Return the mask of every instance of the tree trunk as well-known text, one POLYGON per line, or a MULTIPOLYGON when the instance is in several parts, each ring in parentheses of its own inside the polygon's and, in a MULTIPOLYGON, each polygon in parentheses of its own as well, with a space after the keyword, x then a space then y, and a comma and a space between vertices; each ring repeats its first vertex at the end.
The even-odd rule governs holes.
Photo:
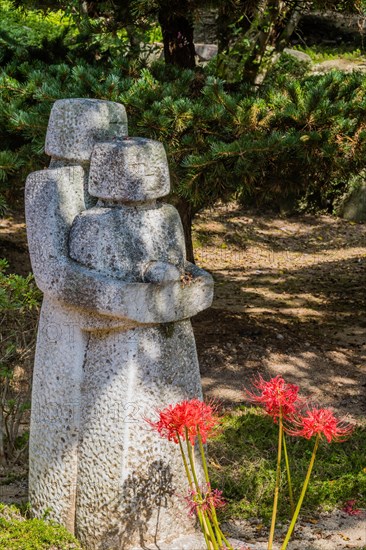
POLYGON ((175 206, 179 213, 183 225, 184 233, 186 248, 186 252, 187 260, 193 263, 195 263, 193 247, 192 236, 192 224, 196 211, 192 207, 188 200, 180 196, 175 204, 175 206))
POLYGON ((291 36, 296 28, 300 20, 302 11, 304 8, 302 0, 297 0, 287 3, 285 1, 269 0, 259 13, 253 26, 254 36, 252 33, 253 45, 252 50, 245 63, 244 68, 244 78, 252 84, 259 85, 263 82, 268 70, 277 59, 288 44, 291 36))
POLYGON ((230 30, 229 26, 232 22, 229 17, 230 15, 230 7, 226 4, 224 4, 219 7, 217 22, 218 47, 218 52, 220 53, 224 51, 229 47, 230 39, 230 30))
POLYGON ((1 402, 0 413, 0 466, 6 466, 7 460, 6 462, 5 449, 5 432, 6 434, 4 416, 3 404, 1 402))
POLYGON ((288 19, 288 21, 279 38, 276 45, 276 53, 282 53, 284 49, 288 46, 291 37, 295 31, 298 26, 303 14, 303 7, 301 4, 295 6, 288 19))
POLYGON ((252 16, 251 12, 245 13, 247 12, 241 13, 242 17, 240 22, 237 21, 240 15, 239 10, 233 10, 233 6, 229 3, 223 3, 218 7, 217 28, 218 52, 221 53, 229 49, 233 40, 232 28, 234 25, 238 31, 240 27, 241 34, 244 35, 250 30, 252 16))
MULTIPOLYGON (((159 23, 161 27, 163 38, 165 63, 172 64, 184 68, 195 68, 195 49, 193 39, 193 25, 192 21, 189 17, 188 3, 181 0, 179 8, 170 10, 166 7, 160 10, 158 16, 159 23)), ((192 223, 195 213, 196 213, 187 199, 180 197, 174 204, 178 211, 183 225, 186 248, 186 252, 187 260, 195 264, 192 239, 192 223)))
POLYGON ((193 39, 193 24, 191 18, 185 14, 189 13, 187 2, 182 2, 178 12, 170 11, 168 8, 159 10, 158 18, 162 32, 164 48, 164 57, 166 63, 176 65, 183 68, 195 68, 195 49, 193 39))
POLYGON ((253 23, 253 29, 249 32, 249 36, 252 35, 253 45, 252 50, 247 59, 244 66, 244 73, 246 80, 252 84, 258 84, 258 77, 263 69, 262 64, 268 46, 270 45, 274 38, 275 28, 277 21, 280 16, 283 3, 276 0, 268 0, 268 2, 261 7, 255 20, 253 23))
POLYGON ((126 25, 125 29, 126 29, 127 34, 130 46, 130 50, 126 56, 132 60, 138 58, 141 50, 140 43, 140 38, 138 34, 136 33, 136 29, 137 28, 132 25, 126 25))

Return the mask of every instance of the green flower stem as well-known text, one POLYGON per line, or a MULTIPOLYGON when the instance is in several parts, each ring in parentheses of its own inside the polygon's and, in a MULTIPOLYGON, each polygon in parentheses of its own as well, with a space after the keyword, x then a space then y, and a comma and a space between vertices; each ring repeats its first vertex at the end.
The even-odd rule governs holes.
POLYGON ((226 548, 229 550, 234 550, 233 548, 222 532, 221 530, 220 530, 222 538, 226 548))
MULTIPOLYGON (((191 470, 197 494, 199 499, 203 502, 201 491, 199 485, 195 467, 193 447, 189 440, 187 427, 185 429, 185 433, 187 449, 191 470)), ((203 524, 206 531, 212 544, 213 550, 220 550, 216 540, 212 527, 211 523, 205 512, 202 512, 203 524)))
POLYGON ((220 548, 216 540, 210 520, 207 515, 203 510, 202 512, 203 522, 205 527, 207 530, 209 535, 209 539, 210 547, 211 547, 215 550, 220 550, 220 548))
POLYGON ((197 514, 200 525, 201 530, 204 536, 206 545, 208 550, 213 550, 213 545, 209 538, 209 531, 206 524, 204 516, 202 511, 198 505, 196 509, 197 510, 197 514))
MULTIPOLYGON (((203 445, 202 438, 199 432, 199 428, 197 428, 198 434, 198 438, 199 446, 205 477, 206 483, 209 490, 211 487, 211 485, 209 476, 207 463, 206 459, 203 445)), ((210 509, 212 521, 213 523, 218 543, 220 547, 222 547, 223 539, 223 535, 220 528, 216 513, 215 506, 211 505, 210 509)), ((229 544, 229 550, 232 548, 229 544)))
POLYGON ((293 497, 292 483, 291 476, 289 461, 288 457, 286 441, 285 433, 283 433, 283 448, 286 466, 288 485, 290 502, 291 514, 293 516, 295 509, 293 497))
POLYGON ((202 460, 203 467, 205 476, 205 478, 207 485, 210 485, 210 481, 209 476, 207 462, 205 456, 204 449, 201 436, 198 428, 198 439, 200 452, 202 460))
POLYGON ((320 439, 320 434, 318 434, 315 443, 312 455, 306 476, 299 500, 289 528, 282 546, 280 550, 284 550, 286 549, 294 528, 305 496, 310 479, 311 474, 315 460, 317 451, 319 445, 320 439))
MULTIPOLYGON (((194 490, 194 483, 190 472, 185 454, 180 436, 177 433, 178 441, 183 462, 186 474, 191 490, 194 490)), ((212 545, 209 540, 207 534, 205 525, 203 520, 202 511, 197 506, 197 514, 201 529, 205 539, 206 545, 208 550, 212 550, 212 545)))
POLYGON ((215 508, 211 505, 210 510, 210 512, 213 525, 218 543, 221 548, 222 545, 222 541, 223 543, 221 530, 217 519, 215 508))
POLYGON ((196 491, 200 499, 203 500, 202 497, 201 490, 199 485, 195 467, 194 458, 193 447, 189 440, 187 427, 186 429, 185 427, 186 435, 186 442, 189 460, 192 474, 196 491))
POLYGON ((208 550, 212 550, 213 549, 213 545, 209 538, 209 535, 206 523, 205 522, 203 514, 201 510, 197 506, 197 513, 202 533, 203 533, 205 540, 206 545, 208 550))
POLYGON ((268 543, 268 550, 272 550, 274 535, 277 512, 279 492, 281 472, 281 458, 282 450, 283 430, 282 413, 280 410, 279 421, 279 428, 278 447, 277 460, 276 477, 274 497, 272 516, 271 525, 268 543))
POLYGON ((193 491, 194 487, 193 480, 190 472, 184 451, 181 439, 178 433, 178 441, 182 458, 186 474, 190 487, 193 491))
MULTIPOLYGON (((191 473, 189 469, 185 453, 183 447, 181 439, 177 432, 178 441, 183 462, 186 474, 191 490, 194 490, 194 484, 191 473)), ((197 514, 201 529, 205 539, 206 545, 208 550, 212 550, 213 547, 208 538, 205 525, 203 520, 202 511, 197 506, 197 514)))

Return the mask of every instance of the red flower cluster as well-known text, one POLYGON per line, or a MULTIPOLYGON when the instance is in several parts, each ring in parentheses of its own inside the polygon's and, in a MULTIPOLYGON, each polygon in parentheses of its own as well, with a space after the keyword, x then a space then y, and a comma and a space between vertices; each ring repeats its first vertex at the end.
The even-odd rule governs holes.
POLYGON ((193 515, 197 514, 198 509, 203 512, 207 512, 210 518, 210 513, 212 508, 216 509, 224 507, 226 504, 225 500, 222 497, 222 491, 215 489, 211 489, 210 486, 205 486, 207 487, 202 488, 201 495, 198 494, 197 491, 191 489, 185 499, 188 504, 189 508, 189 515, 193 515))
POLYGON ((333 441, 341 442, 345 440, 351 435, 353 428, 350 424, 336 418, 330 409, 317 408, 313 408, 306 411, 305 414, 298 414, 291 418, 292 427, 286 429, 287 433, 294 436, 300 436, 309 439, 315 435, 324 436, 329 443, 333 441))
POLYGON ((355 508, 356 501, 354 500, 350 500, 346 502, 345 503, 344 508, 341 510, 343 511, 349 515, 352 516, 356 516, 363 515, 363 511, 360 509, 355 508))
POLYGON ((212 436, 219 422, 214 406, 203 402, 197 399, 183 401, 175 405, 170 405, 164 409, 158 410, 159 420, 155 422, 147 420, 151 427, 157 431, 161 436, 178 444, 178 435, 182 440, 186 440, 186 430, 188 433, 188 438, 193 446, 199 432, 203 443, 206 443, 208 437, 212 436))
POLYGON ((260 391, 260 394, 256 394, 245 390, 245 394, 250 401, 263 405, 267 413, 275 420, 282 414, 282 418, 287 418, 296 412, 296 404, 298 397, 299 387, 293 384, 286 383, 282 377, 279 375, 266 382, 260 375, 257 381, 253 384, 256 389, 260 391))

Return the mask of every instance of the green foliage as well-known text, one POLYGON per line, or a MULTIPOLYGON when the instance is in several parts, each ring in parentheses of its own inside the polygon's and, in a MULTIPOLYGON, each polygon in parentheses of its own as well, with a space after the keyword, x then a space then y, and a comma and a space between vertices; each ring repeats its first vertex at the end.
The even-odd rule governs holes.
POLYGON ((18 154, 8 150, 0 151, 0 182, 6 181, 7 177, 15 172, 20 169, 24 161, 20 158, 18 154))
POLYGON ((14 59, 21 61, 40 59, 49 62, 59 61, 67 52, 66 44, 76 34, 69 19, 60 11, 44 13, 39 10, 31 10, 25 11, 15 7, 13 2, 9 0, 0 0, 0 63, 6 63, 14 59))
POLYGON ((6 506, 0 503, 0 547, 9 550, 47 550, 74 550, 81 549, 80 545, 72 535, 63 527, 57 524, 37 519, 25 519, 15 506, 6 506))
POLYGON ((314 63, 318 63, 329 60, 337 59, 341 58, 350 60, 361 61, 365 59, 360 49, 354 49, 354 45, 337 45, 336 47, 332 47, 321 45, 314 45, 310 48, 311 47, 305 47, 298 45, 293 48, 309 55, 314 63))
POLYGON ((23 10, 16 8, 13 1, 9 0, 0 0, 0 26, 2 30, 6 28, 9 39, 13 42, 16 42, 26 47, 38 45, 44 38, 52 39, 60 35, 60 29, 65 28, 69 29, 71 25, 70 19, 60 10, 45 13, 39 10, 23 10))
POLYGON ((5 271, 8 267, 7 261, 3 259, 0 259, 0 307, 1 311, 17 311, 21 313, 28 310, 30 311, 34 308, 38 307, 39 303, 40 295, 34 284, 33 276, 30 273, 26 278, 16 274, 6 274, 5 271))
POLYGON ((0 197, 0 217, 4 216, 7 210, 7 204, 4 197, 1 194, 0 197))
POLYGON ((285 76, 290 80, 303 79, 308 75, 311 65, 311 64, 301 60, 296 59, 295 57, 283 52, 278 61, 272 65, 268 72, 266 77, 265 86, 267 89, 271 86, 276 87, 277 83, 285 76))
MULTIPOLYGON (((14 50, 0 72, 0 142, 4 144, 0 153, 0 207, 4 211, 4 198, 10 206, 20 199, 26 175, 31 171, 47 166, 48 160, 43 154, 43 145, 50 109, 54 100, 65 97, 95 97, 124 103, 128 109, 130 133, 162 140, 167 149, 173 184, 173 194, 186 198, 195 211, 220 199, 227 200, 236 197, 245 203, 282 205, 287 201, 293 205, 299 199, 302 207, 331 208, 333 200, 343 193, 350 178, 364 167, 364 116, 365 90, 364 77, 359 74, 346 75, 337 71, 325 76, 307 76, 305 65, 284 54, 269 73, 264 85, 257 91, 244 84, 232 86, 217 78, 218 60, 213 61, 203 70, 189 71, 155 62, 149 69, 138 56, 132 60, 123 55, 127 37, 126 30, 121 28, 113 35, 107 33, 103 39, 96 31, 83 47, 77 40, 76 27, 70 23, 70 16, 61 19, 60 13, 13 9, 10 0, 1 0, 0 7, 5 15, 11 11, 12 22, 7 31, 14 36, 29 24, 35 28, 28 39, 40 51, 45 51, 42 40, 60 39, 65 50, 62 63, 42 60, 41 55, 31 60, 25 48, 20 44, 24 41, 20 34, 14 42, 14 50), (86 55, 90 62, 82 60, 86 55)), ((106 13, 112 8, 107 1, 101 12, 106 13)), ((157 9, 155 4, 148 9, 157 9)))
POLYGON ((218 76, 230 82, 240 82, 245 81, 257 85, 261 85, 268 72, 288 45, 304 13, 312 10, 321 12, 329 10, 340 13, 357 13, 362 21, 365 13, 365 3, 358 0, 346 0, 339 2, 334 2, 327 0, 319 0, 305 3, 300 0, 286 0, 280 1, 266 0, 259 3, 240 1, 232 2, 229 7, 222 2, 221 7, 226 23, 221 23, 221 32, 219 36, 223 37, 217 63, 218 76))
POLYGON ((32 274, 24 278, 15 274, 7 274, 8 263, 3 258, 0 262, 0 305, 1 315, 0 364, 0 464, 15 463, 26 450, 28 437, 27 432, 21 432, 20 427, 21 422, 30 407, 30 378, 32 369, 35 335, 35 329, 40 300, 40 293, 35 286, 32 274))
POLYGON ((167 148, 174 193, 187 198, 196 210, 215 203, 218 198, 225 200, 236 196, 243 202, 279 204, 287 195, 294 201, 308 195, 322 205, 332 199, 328 192, 333 185, 344 189, 350 177, 364 167, 365 151, 365 121, 366 87, 363 75, 359 73, 346 74, 335 71, 324 76, 306 76, 292 79, 280 72, 256 93, 243 86, 236 91, 228 92, 225 83, 210 74, 212 66, 205 71, 180 70, 157 62, 149 69, 128 63, 97 67, 82 63, 72 66, 65 64, 47 66, 48 79, 44 79, 45 65, 39 63, 8 64, 0 78, 0 132, 8 148, 0 154, 14 163, 4 163, 3 176, 8 178, 1 186, 6 197, 7 189, 14 190, 16 164, 21 168, 16 175, 22 182, 27 173, 48 163, 42 152, 49 111, 53 102, 61 97, 95 97, 124 103, 128 111, 131 135, 139 135, 161 140, 167 148))
MULTIPOLYGON (((212 481, 223 490, 224 495, 228 500, 228 507, 226 513, 229 517, 242 516, 246 517, 257 516, 269 521, 271 516, 275 479, 278 430, 271 419, 258 409, 244 407, 225 416, 222 434, 210 444, 211 470, 212 481)), ((366 451, 365 428, 358 428, 347 442, 328 444, 324 443, 319 450, 312 477, 304 503, 302 514, 308 514, 319 508, 332 509, 336 506, 341 506, 348 500, 357 500, 357 506, 364 506, 366 502, 366 475, 364 458, 366 451)), ((291 466, 295 500, 299 496, 311 456, 314 442, 288 437, 288 449, 291 466)), ((283 518, 289 517, 289 504, 285 470, 283 471, 279 515, 283 518)))

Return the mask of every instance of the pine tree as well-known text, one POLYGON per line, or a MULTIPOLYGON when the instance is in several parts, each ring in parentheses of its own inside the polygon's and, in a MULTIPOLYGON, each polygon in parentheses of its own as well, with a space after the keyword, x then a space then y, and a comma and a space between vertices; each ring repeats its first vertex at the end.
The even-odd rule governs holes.
MULTIPOLYGON (((269 201, 274 203, 287 194, 298 197, 313 189, 323 196, 337 180, 344 186, 349 178, 364 166, 365 140, 365 95, 362 76, 337 73, 324 77, 310 76, 295 80, 279 73, 257 90, 243 83, 230 93, 225 83, 215 75, 215 63, 204 70, 177 67, 173 64, 156 63, 149 70, 139 58, 133 60, 105 53, 106 62, 79 60, 79 47, 71 41, 66 44, 67 52, 66 62, 50 64, 38 59, 31 59, 26 48, 5 42, 3 52, 6 60, 0 78, 0 173, 2 194, 11 201, 21 190, 26 174, 33 170, 47 166, 48 160, 43 154, 44 137, 51 106, 56 99, 68 97, 92 97, 121 102, 127 106, 131 134, 157 139, 163 142, 168 152, 173 188, 171 199, 180 212, 186 232, 189 259, 193 258, 190 230, 194 216, 202 207, 214 205, 217 200, 228 200, 235 196, 244 201, 269 201)), ((151 10, 159 7, 159 0, 150 0, 151 10)))
POLYGON ((245 202, 278 202, 285 194, 299 197, 313 189, 324 195, 330 191, 334 182, 345 182, 363 167, 366 150, 366 91, 361 74, 332 73, 325 76, 309 76, 300 80, 278 79, 276 86, 270 86, 255 94, 249 89, 228 93, 223 82, 213 76, 202 77, 198 84, 196 72, 157 64, 150 69, 144 69, 138 78, 130 76, 120 77, 121 66, 117 61, 114 67, 91 66, 84 63, 72 66, 64 64, 45 66, 40 63, 38 68, 26 63, 21 66, 9 65, 0 80, 0 122, 2 142, 9 145, 0 155, 3 176, 7 176, 8 190, 16 183, 20 188, 28 171, 48 165, 42 152, 48 117, 53 101, 63 97, 92 97, 121 102, 127 106, 131 134, 163 141, 168 154, 173 189, 171 200, 174 204, 186 203, 190 222, 197 211, 220 200, 228 200, 235 196, 245 202), (49 78, 44 79, 46 69, 49 78))

